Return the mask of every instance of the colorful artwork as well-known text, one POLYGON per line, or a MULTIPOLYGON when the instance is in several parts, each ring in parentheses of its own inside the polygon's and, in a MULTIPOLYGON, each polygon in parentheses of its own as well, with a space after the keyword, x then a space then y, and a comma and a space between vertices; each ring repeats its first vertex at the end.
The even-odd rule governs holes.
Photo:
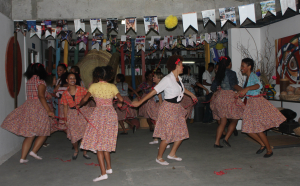
POLYGON ((300 34, 295 34, 297 35, 294 35, 279 39, 275 41, 276 59, 276 77, 277 75, 276 83, 279 84, 280 79, 284 78, 288 78, 291 84, 292 83, 299 84, 300 80, 300 67, 299 69, 300 63, 300 34))

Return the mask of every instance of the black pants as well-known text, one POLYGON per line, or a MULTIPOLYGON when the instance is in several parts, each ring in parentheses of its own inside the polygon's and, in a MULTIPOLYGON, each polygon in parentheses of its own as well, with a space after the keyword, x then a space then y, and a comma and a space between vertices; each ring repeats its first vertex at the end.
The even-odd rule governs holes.
MULTIPOLYGON (((208 123, 213 121, 213 117, 211 108, 210 107, 210 103, 205 103, 205 111, 203 119, 203 123, 208 123)), ((206 102, 210 101, 211 97, 212 97, 213 93, 209 93, 209 94, 205 96, 206 101, 204 102, 206 102)))

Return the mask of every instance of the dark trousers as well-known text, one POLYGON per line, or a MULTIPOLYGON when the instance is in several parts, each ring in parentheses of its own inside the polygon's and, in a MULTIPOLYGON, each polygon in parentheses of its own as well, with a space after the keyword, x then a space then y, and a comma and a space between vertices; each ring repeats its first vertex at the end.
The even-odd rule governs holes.
MULTIPOLYGON (((210 103, 205 103, 204 106, 205 110, 203 119, 203 123, 208 123, 213 121, 213 117, 211 108, 210 107, 210 103)), ((209 94, 205 96, 206 101, 204 102, 206 102, 210 101, 211 97, 212 97, 213 93, 209 93, 209 94)))

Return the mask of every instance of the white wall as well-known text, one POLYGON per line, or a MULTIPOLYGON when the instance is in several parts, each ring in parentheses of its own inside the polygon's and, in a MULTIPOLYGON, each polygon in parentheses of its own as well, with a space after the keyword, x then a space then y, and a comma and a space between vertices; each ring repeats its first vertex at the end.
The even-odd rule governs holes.
MULTIPOLYGON (((5 70, 5 60, 6 50, 7 44, 9 40, 13 35, 13 30, 14 28, 13 21, 1 13, 0 14, 0 21, 2 28, 0 34, 0 38, 2 38, 2 42, 0 44, 0 87, 1 85, 0 94, 0 123, 2 123, 5 118, 10 112, 14 110, 14 99, 10 95, 8 91, 6 83, 5 70)), ((22 145, 23 137, 19 137, 1 128, 0 129, 0 164, 7 160, 11 156, 16 152, 20 150, 22 145)), ((39 38, 35 36, 32 38, 30 38, 28 32, 25 39, 23 35, 19 31, 18 36, 18 41, 20 46, 22 59, 22 65, 23 73, 25 72, 28 64, 27 62, 28 57, 27 55, 29 47, 31 50, 33 42, 35 45, 35 49, 33 49, 39 53, 39 62, 42 62, 41 50, 40 46, 41 42, 39 38)), ((22 76, 22 82, 20 91, 18 97, 18 107, 25 102, 26 98, 25 84, 26 80, 24 76, 22 76)))
MULTIPOLYGON (((0 85, 1 89, 0 90, 0 124, 4 120, 7 115, 14 109, 14 99, 10 95, 8 91, 6 83, 5 70, 5 57, 7 44, 9 40, 13 35, 13 22, 7 17, 0 13, 0 21, 2 26, 0 34, 0 38, 2 38, 2 42, 0 42, 0 85)), ((16 152, 21 149, 21 145, 23 138, 15 135, 1 128, 0 129, 0 164, 7 159, 16 152)), ((24 79, 23 77, 20 93, 18 99, 19 105, 25 101, 24 90, 24 79)), ((21 51, 22 49, 22 43, 20 42, 21 51)))

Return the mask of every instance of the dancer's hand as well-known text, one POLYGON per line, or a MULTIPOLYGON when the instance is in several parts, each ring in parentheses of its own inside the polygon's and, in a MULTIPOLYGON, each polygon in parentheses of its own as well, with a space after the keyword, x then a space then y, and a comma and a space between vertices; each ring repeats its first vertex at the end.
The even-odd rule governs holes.
POLYGON ((130 104, 134 107, 139 107, 141 105, 140 101, 134 101, 130 104))
POLYGON ((195 96, 193 96, 191 97, 194 103, 197 103, 198 101, 197 97, 195 96))
POLYGON ((208 89, 204 90, 206 91, 206 95, 210 94, 209 93, 209 90, 208 89))
POLYGON ((47 112, 47 113, 49 117, 55 118, 53 117, 55 117, 54 112, 50 111, 47 112))
POLYGON ((74 106, 77 108, 75 109, 79 110, 80 109, 80 105, 78 104, 74 106))
POLYGON ((242 90, 238 92, 238 93, 240 97, 244 97, 248 91, 248 89, 246 88, 242 90))

